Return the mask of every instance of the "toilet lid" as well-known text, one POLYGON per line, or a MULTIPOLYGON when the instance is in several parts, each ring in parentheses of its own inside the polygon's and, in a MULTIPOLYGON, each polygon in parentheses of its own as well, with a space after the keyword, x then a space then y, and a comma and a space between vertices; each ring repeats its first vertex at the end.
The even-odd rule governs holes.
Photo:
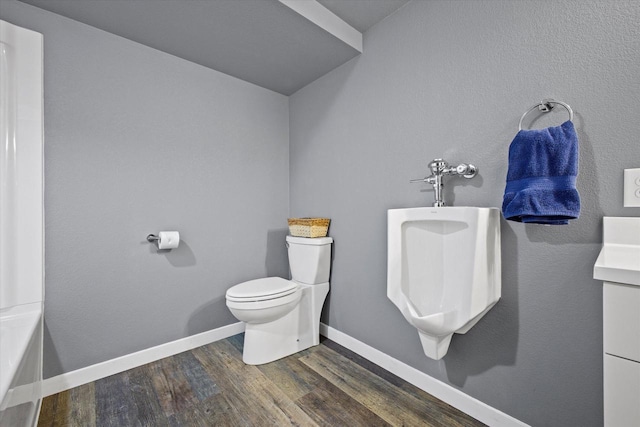
POLYGON ((271 277, 267 278, 257 279, 238 284, 227 290, 225 298, 236 301, 257 301, 282 297, 290 294, 294 292, 298 289, 299 285, 295 282, 278 277, 271 277))

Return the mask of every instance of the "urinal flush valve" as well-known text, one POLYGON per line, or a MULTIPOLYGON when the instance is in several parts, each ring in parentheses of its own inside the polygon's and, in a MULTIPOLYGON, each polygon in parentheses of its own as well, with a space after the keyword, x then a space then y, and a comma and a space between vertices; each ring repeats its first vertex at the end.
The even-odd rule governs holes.
POLYGON ((428 166, 431 171, 431 175, 421 179, 416 179, 409 181, 412 183, 421 182, 425 182, 433 185, 434 191, 434 207, 439 207, 446 206, 442 192, 444 184, 442 179, 444 175, 460 175, 467 179, 473 178, 477 173, 477 169, 474 165, 462 163, 456 166, 450 166, 444 159, 435 159, 430 162, 428 166))

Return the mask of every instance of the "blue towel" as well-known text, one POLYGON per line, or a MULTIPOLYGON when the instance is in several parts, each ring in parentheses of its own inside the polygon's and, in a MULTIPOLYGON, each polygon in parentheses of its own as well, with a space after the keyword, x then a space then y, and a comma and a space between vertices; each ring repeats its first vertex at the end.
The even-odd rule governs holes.
POLYGON ((509 165, 502 209, 504 217, 509 220, 527 223, 548 224, 555 225, 568 224, 568 220, 578 218, 580 210, 580 198, 575 185, 578 172, 578 139, 572 121, 567 121, 559 126, 536 130, 519 130, 509 148, 509 165))

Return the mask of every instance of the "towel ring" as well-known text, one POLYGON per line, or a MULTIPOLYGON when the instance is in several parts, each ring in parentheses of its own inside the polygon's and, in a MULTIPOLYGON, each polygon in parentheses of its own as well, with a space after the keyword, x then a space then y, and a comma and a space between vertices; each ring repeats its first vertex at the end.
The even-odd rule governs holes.
POLYGON ((569 120, 572 121, 573 119, 573 112, 570 106, 563 102, 550 99, 546 99, 535 105, 525 112, 521 117, 519 123, 519 130, 522 130, 522 123, 525 117, 535 109, 538 108, 542 112, 546 113, 552 110, 554 106, 550 104, 557 104, 562 106, 568 111, 569 115, 569 120))

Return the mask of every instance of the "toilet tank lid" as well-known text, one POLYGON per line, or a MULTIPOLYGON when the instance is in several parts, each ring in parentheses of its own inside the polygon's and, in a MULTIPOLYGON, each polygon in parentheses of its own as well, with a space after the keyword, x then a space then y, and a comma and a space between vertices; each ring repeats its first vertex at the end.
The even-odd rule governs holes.
POLYGON ((320 237, 314 238, 298 237, 287 235, 285 240, 290 243, 308 245, 318 245, 316 246, 331 244, 333 241, 332 237, 320 237))

